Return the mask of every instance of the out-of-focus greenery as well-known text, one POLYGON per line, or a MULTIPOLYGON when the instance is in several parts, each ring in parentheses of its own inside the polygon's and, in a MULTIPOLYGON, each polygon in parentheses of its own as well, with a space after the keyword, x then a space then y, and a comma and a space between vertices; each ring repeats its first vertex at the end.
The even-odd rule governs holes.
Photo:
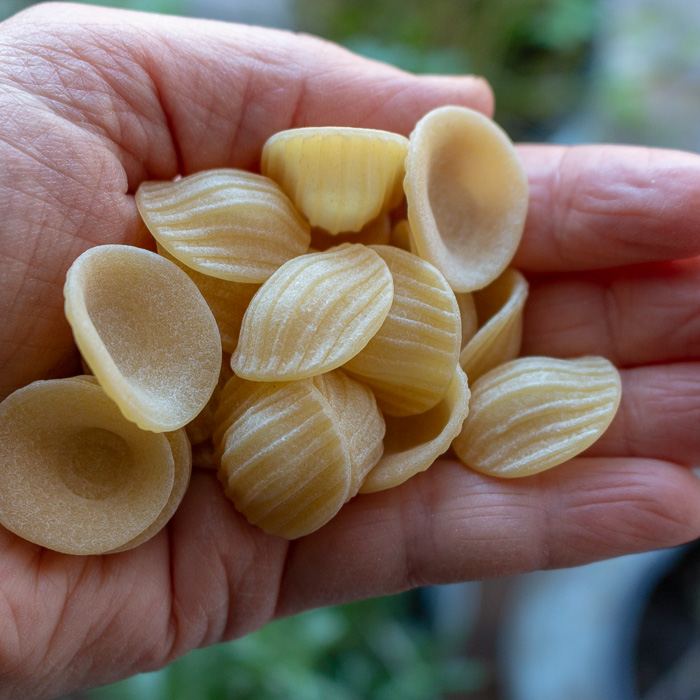
POLYGON ((154 700, 227 700, 366 700, 437 700, 453 693, 465 693, 482 689, 486 683, 486 667, 477 660, 469 658, 456 640, 440 638, 414 610, 418 598, 416 592, 312 611, 275 622, 241 639, 189 654, 161 671, 142 675, 87 693, 90 700, 131 700, 136 697, 154 700))
POLYGON ((432 0, 428 3, 418 0, 327 0, 321 4, 313 0, 294 0, 299 28, 332 39, 362 54, 388 61, 408 70, 422 72, 473 73, 485 76, 491 84, 497 97, 497 119, 515 139, 546 135, 577 109, 583 97, 590 51, 598 23, 598 3, 592 0, 432 0))
MULTIPOLYGON (((84 4, 98 5, 128 9, 173 14, 181 14, 185 8, 185 3, 181 0, 70 0, 73 2, 84 4)), ((7 18, 20 11, 27 8, 32 5, 38 4, 38 0, 0 0, 0 21, 7 18)))

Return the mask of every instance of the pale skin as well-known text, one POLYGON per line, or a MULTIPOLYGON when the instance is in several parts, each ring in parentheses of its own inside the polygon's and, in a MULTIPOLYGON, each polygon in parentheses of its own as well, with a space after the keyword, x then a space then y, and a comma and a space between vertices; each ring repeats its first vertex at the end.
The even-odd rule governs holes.
MULTIPOLYGON (((531 145, 519 148, 531 182, 531 204, 524 237, 515 261, 533 285, 525 320, 524 353, 560 356, 604 354, 622 369, 623 395, 620 412, 603 438, 584 455, 549 472, 518 481, 489 479, 445 458, 395 490, 354 498, 326 528, 291 543, 251 527, 225 498, 213 473, 195 473, 183 504, 167 527, 149 542, 124 554, 88 557, 57 554, 26 542, 0 527, 0 697, 46 697, 159 668, 192 649, 243 635, 276 618, 314 607, 401 591, 415 586, 496 577, 543 568, 567 566, 686 542, 700 535, 700 483, 690 470, 700 459, 700 156, 675 152, 606 146, 569 148, 531 145)), ((62 284, 68 265, 86 248, 104 242, 151 246, 132 199, 138 183, 216 167, 254 168, 263 143, 270 134, 291 127, 335 124, 386 129, 408 134, 418 118, 435 106, 457 103, 492 113, 492 95, 485 82, 465 77, 417 77, 357 57, 314 38, 233 25, 172 19, 81 6, 44 5, 0 25, 0 398, 36 379, 79 373, 79 361, 62 309, 62 284)))

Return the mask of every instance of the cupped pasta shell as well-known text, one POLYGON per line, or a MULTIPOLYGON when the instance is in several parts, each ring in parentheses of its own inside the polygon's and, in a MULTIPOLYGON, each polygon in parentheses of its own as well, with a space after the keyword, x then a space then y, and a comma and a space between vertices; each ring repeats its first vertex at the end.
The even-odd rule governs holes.
POLYGON ((556 466, 580 453, 599 438, 613 419, 620 401, 621 389, 619 374, 613 365, 603 357, 586 357, 575 359, 558 359, 547 357, 523 357, 498 366, 473 383, 470 413, 459 436, 453 442, 454 451, 466 465, 479 472, 498 477, 519 477, 537 473, 556 466))
POLYGON ((155 239, 173 256, 198 272, 226 280, 245 283, 261 283, 286 261, 305 252, 310 242, 309 227, 277 184, 264 176, 237 169, 217 169, 204 171, 173 181, 151 181, 140 184, 135 197, 140 214, 155 239))
POLYGON ((469 412, 470 394, 467 377, 458 365, 453 378, 445 396, 440 403, 426 413, 405 417, 385 416, 386 426, 386 434, 384 440, 384 452, 380 460, 370 472, 360 489, 360 493, 369 493, 396 487, 416 474, 429 468, 438 457, 448 450, 452 441, 459 433, 463 423, 469 412))
POLYGON ((158 243, 158 253, 178 266, 186 272, 200 291, 213 315, 219 329, 223 351, 230 354, 236 349, 243 317, 252 298, 261 285, 257 284, 229 281, 203 274, 194 270, 172 256, 158 243))
POLYGON ((293 382, 273 383, 251 382, 234 376, 225 387, 217 416, 218 427, 213 437, 220 463, 219 476, 227 496, 247 519, 267 532, 292 539, 305 535, 319 528, 334 516, 350 496, 352 477, 351 458, 347 443, 339 429, 336 412, 311 378, 293 382))
POLYGON ((164 433, 170 445, 174 463, 174 475, 173 486, 167 502, 153 523, 137 536, 125 544, 110 551, 111 554, 132 549, 144 543, 160 532, 173 516, 183 499, 189 485, 193 463, 192 456, 192 448, 184 428, 170 433, 164 433))
POLYGON ((124 546, 152 526, 166 507, 173 489, 175 467, 172 447, 166 435, 142 430, 122 415, 118 407, 93 379, 71 378, 35 382, 13 393, 0 404, 0 523, 20 537, 56 551, 73 554, 99 554, 124 546))
POLYGON ((261 288, 253 298, 243 320, 238 346, 231 359, 231 366, 238 376, 255 381, 290 381, 317 375, 339 367, 364 348, 383 323, 391 306, 393 295, 392 277, 386 264, 376 252, 360 244, 344 244, 328 251, 301 256, 283 265, 261 288))
POLYGON ((500 277, 485 288, 473 293, 474 303, 480 326, 478 330, 464 346, 460 354, 459 362, 472 383, 479 377, 498 365, 516 358, 520 351, 522 342, 523 313, 528 293, 528 283, 524 276, 515 269, 507 269, 500 277))
POLYGON ((446 393, 454 375, 460 353, 461 329, 459 309, 455 295, 442 274, 429 263, 403 250, 387 246, 371 246, 386 263, 393 278, 394 294, 392 305, 382 326, 362 350, 343 366, 346 371, 365 382, 373 389, 379 405, 385 414, 401 416, 424 412, 436 405, 446 393))
POLYGON ((66 315, 81 353, 106 392, 118 405, 126 417, 144 429, 159 432, 173 431, 185 425, 197 415, 207 403, 218 380, 222 354, 218 328, 209 308, 196 286, 182 270, 156 253, 129 246, 106 245, 91 248, 76 259, 68 272, 64 289, 66 315))
POLYGON ((462 107, 448 106, 432 110, 420 120, 410 136, 404 184, 408 207, 408 216, 417 253, 442 271, 455 292, 466 292, 484 287, 498 277, 511 261, 522 235, 528 203, 528 182, 523 166, 509 138, 494 122, 478 112, 462 107))
POLYGON ((322 228, 333 234, 348 231, 359 231, 365 224, 398 204, 403 197, 402 186, 407 139, 399 134, 377 130, 340 127, 310 127, 279 132, 266 141, 262 154, 261 171, 278 183, 312 225, 322 228))

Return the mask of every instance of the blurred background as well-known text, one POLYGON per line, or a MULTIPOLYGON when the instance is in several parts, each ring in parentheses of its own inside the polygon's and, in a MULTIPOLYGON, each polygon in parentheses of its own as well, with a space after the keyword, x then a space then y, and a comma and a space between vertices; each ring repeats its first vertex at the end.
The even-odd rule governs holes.
MULTIPOLYGON (((70 696, 92 700, 145 699, 358 700, 691 700, 700 699, 700 546, 696 544, 578 568, 419 590, 407 594, 315 611, 277 622, 241 640, 192 653, 162 671, 139 676, 108 687, 70 696)), ((342 44, 353 50, 415 72, 478 73, 490 80, 497 98, 496 119, 516 141, 529 140, 569 143, 612 141, 699 151, 700 147, 700 3, 695 0, 395 0, 104 0, 93 4, 211 18, 311 32, 342 44)), ((0 0, 0 20, 34 3, 24 0, 0 0)))

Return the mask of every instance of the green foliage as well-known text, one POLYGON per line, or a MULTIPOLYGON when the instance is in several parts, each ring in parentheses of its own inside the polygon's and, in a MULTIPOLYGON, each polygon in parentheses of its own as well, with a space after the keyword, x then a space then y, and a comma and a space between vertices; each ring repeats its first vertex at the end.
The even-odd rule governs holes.
POLYGON ((237 700, 363 700, 436 700, 451 692, 468 692, 483 688, 486 673, 480 662, 468 658, 456 644, 443 641, 412 613, 417 593, 402 595, 312 611, 272 623, 257 632, 236 641, 193 652, 161 671, 143 675, 88 693, 91 700, 130 700, 135 697, 147 697, 151 700, 225 700, 229 698, 237 700))
POLYGON ((587 75, 587 63, 591 42, 598 25, 598 4, 588 0, 433 0, 429 3, 418 0, 328 0, 321 4, 313 0, 296 0, 295 6, 300 29, 327 37, 365 55, 390 62, 402 68, 416 72, 474 73, 487 77, 497 96, 497 118, 515 139, 526 138, 554 128, 577 109, 587 75))

